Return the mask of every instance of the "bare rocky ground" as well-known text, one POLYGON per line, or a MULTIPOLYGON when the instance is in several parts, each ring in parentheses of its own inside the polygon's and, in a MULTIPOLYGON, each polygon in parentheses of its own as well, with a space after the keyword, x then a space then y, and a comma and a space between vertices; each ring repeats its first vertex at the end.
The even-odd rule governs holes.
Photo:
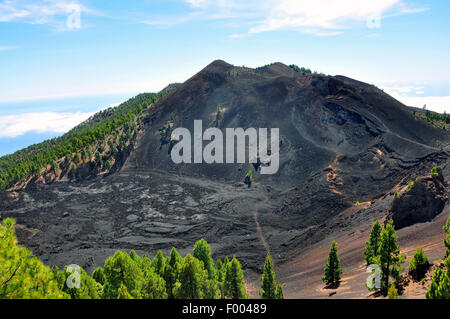
POLYGON ((443 212, 422 210, 432 200, 440 210, 448 199, 448 187, 435 185, 429 173, 432 167, 440 167, 446 180, 450 177, 450 134, 416 119, 405 106, 374 86, 340 76, 304 75, 280 63, 256 69, 235 67, 222 61, 215 61, 186 82, 176 87, 149 108, 143 121, 144 129, 135 146, 116 173, 80 181, 55 182, 51 184, 29 183, 24 189, 0 193, 0 211, 3 217, 13 217, 18 221, 17 232, 20 243, 28 247, 48 265, 78 264, 90 272, 118 249, 131 250, 153 257, 159 248, 167 253, 173 245, 183 254, 190 252, 196 241, 203 237, 210 243, 214 258, 236 255, 242 263, 251 296, 257 296, 260 275, 266 254, 270 253, 275 262, 278 279, 285 285, 285 295, 289 298, 321 298, 333 293, 332 298, 358 298, 369 297, 363 282, 367 279, 362 252, 372 223, 376 218, 385 218, 392 209, 394 191, 404 192, 411 180, 417 183, 393 211, 394 217, 404 218, 406 227, 399 230, 400 245, 410 256, 417 247, 424 246, 432 261, 442 256, 442 224, 449 211, 448 205, 443 212), (280 128, 280 169, 276 175, 263 175, 254 169, 252 188, 242 184, 251 164, 174 164, 170 157, 170 134, 175 127, 193 128, 194 120, 203 119, 204 127, 229 128, 280 128), (334 291, 325 290, 320 280, 332 239, 338 240, 344 276, 341 286, 334 291), (427 191, 434 185, 439 194, 427 191))
MULTIPOLYGON (((257 271, 262 267, 266 253, 266 249, 257 228, 257 209, 266 209, 268 212, 275 201, 268 205, 267 200, 272 194, 260 184, 248 189, 243 183, 232 184, 164 174, 156 171, 134 171, 130 173, 121 173, 77 183, 57 183, 45 185, 11 194, 1 202, 2 216, 15 218, 19 224, 17 232, 19 239, 47 264, 62 266, 77 263, 89 272, 101 264, 118 249, 133 250, 153 257, 160 248, 167 254, 173 245, 183 254, 191 252, 194 243, 201 238, 205 238, 210 244, 215 256, 222 258, 226 255, 236 255, 249 271, 257 271)), ((273 215, 272 226, 282 223, 273 215)))
MULTIPOLYGON (((153 170, 133 170, 75 183, 56 183, 49 185, 40 185, 4 196, 0 206, 3 216, 14 217, 18 223, 17 232, 20 242, 28 247, 47 264, 61 266, 77 263, 89 272, 99 266, 118 249, 127 250, 135 249, 138 253, 154 256, 159 248, 167 254, 173 245, 183 254, 191 252, 193 244, 202 237, 210 243, 214 258, 236 255, 242 262, 249 290, 253 297, 257 297, 259 278, 266 254, 270 252, 276 264, 278 280, 284 284, 286 298, 359 298, 372 297, 364 285, 367 275, 363 257, 363 250, 373 220, 385 218, 393 198, 389 194, 377 200, 352 205, 330 217, 322 224, 305 227, 294 227, 292 216, 280 217, 279 210, 286 198, 284 193, 256 182, 251 189, 244 184, 175 175, 153 170), (336 289, 325 289, 321 279, 330 243, 334 238, 338 241, 340 255, 344 271, 341 285, 336 289)), ((450 214, 450 206, 446 206, 443 212, 429 222, 417 224, 399 230, 399 243, 410 259, 416 248, 423 246, 431 262, 444 256, 442 225, 450 214)), ((405 291, 403 297, 422 298, 427 287, 416 283, 405 291)))

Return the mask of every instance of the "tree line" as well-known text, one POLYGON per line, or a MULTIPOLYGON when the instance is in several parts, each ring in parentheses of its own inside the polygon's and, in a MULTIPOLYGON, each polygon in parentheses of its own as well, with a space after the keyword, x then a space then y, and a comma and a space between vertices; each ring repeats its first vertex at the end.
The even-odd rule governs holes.
MULTIPOLYGON (((118 148, 109 153, 109 157, 115 156, 124 149, 126 144, 131 141, 133 127, 136 117, 158 99, 163 94, 145 93, 132 98, 116 107, 109 108, 97 113, 62 136, 33 145, 9 155, 4 156, 0 158, 0 190, 6 189, 32 176, 40 176, 43 169, 50 165, 52 170, 57 172, 61 169, 59 163, 63 158, 66 165, 71 163, 75 174, 77 163, 89 157, 94 159, 93 154, 89 154, 91 147, 99 144, 112 135, 117 135, 120 131, 124 132, 119 136, 118 148)), ((108 162, 109 158, 103 159, 100 152, 95 155, 95 163, 102 166, 108 162)))
MULTIPOLYGON (((145 255, 139 256, 133 249, 129 253, 119 250, 105 261, 104 266, 94 270, 90 277, 80 266, 72 265, 60 270, 56 265, 51 268, 46 266, 26 248, 18 245, 14 230, 15 220, 6 217, 0 225, 0 298, 67 299, 217 299, 248 299, 241 263, 236 257, 213 261, 209 244, 203 238, 194 244, 193 252, 182 257, 175 248, 171 249, 169 256, 165 257, 162 251, 158 251, 153 260, 145 255)), ((272 260, 268 254, 261 279, 260 297, 270 299, 284 299, 282 286, 277 283, 272 260)))

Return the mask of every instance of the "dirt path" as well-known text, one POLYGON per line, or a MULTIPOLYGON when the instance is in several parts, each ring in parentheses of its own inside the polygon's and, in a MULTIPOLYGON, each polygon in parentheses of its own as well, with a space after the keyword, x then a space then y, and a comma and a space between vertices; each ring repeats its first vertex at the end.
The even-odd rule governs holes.
POLYGON ((266 196, 264 196, 265 200, 261 202, 256 205, 253 212, 253 215, 259 240, 260 240, 264 247, 268 255, 269 254, 270 256, 270 248, 267 242, 264 237, 261 226, 260 225, 258 219, 259 212, 259 208, 264 205, 269 201, 269 198, 266 196))

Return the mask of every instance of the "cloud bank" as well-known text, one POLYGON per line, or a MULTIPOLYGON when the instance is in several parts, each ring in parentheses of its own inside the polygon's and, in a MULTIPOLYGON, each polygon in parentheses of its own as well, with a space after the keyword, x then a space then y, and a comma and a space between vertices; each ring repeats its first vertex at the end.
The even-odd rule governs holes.
MULTIPOLYGON (((193 9, 198 10, 209 16, 235 17, 244 14, 252 16, 251 25, 245 35, 255 34, 264 32, 282 30, 293 30, 320 36, 332 36, 340 34, 343 30, 358 26, 366 26, 370 28, 380 28, 383 17, 422 12, 427 9, 413 7, 404 0, 317 0, 313 1, 307 0, 264 0, 254 1, 222 0, 218 1, 208 0, 185 0, 193 9)), ((240 38, 243 34, 232 34, 231 38, 240 38)))
POLYGON ((95 113, 84 113, 80 112, 72 113, 42 112, 40 113, 30 113, 15 115, 0 116, 0 138, 12 138, 23 135, 30 132, 41 133, 53 132, 58 133, 65 133, 74 127, 87 119, 95 113))

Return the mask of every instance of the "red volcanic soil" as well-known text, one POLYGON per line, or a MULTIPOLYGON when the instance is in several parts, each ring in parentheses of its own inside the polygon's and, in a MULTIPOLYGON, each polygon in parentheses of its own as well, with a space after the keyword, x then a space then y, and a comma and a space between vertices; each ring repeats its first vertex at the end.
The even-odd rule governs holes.
MULTIPOLYGON (((371 228, 364 226, 349 234, 344 234, 338 237, 334 238, 328 238, 306 249, 291 261, 279 266, 276 270, 278 278, 283 284, 286 298, 374 298, 373 294, 364 286, 369 275, 366 271, 366 267, 363 252, 371 228), (330 243, 334 239, 339 243, 339 254, 343 270, 342 281, 337 289, 326 289, 321 280, 323 269, 327 259, 330 243)), ((450 208, 448 204, 442 213, 430 222, 422 223, 401 229, 397 233, 401 252, 407 254, 407 261, 405 265, 405 275, 410 260, 417 248, 422 246, 431 264, 445 256, 445 248, 443 241, 445 235, 442 228, 450 214, 450 208)), ((430 282, 428 281, 423 285, 419 282, 411 282, 398 298, 424 298, 430 282)), ((431 278, 431 268, 426 277, 431 278)))

